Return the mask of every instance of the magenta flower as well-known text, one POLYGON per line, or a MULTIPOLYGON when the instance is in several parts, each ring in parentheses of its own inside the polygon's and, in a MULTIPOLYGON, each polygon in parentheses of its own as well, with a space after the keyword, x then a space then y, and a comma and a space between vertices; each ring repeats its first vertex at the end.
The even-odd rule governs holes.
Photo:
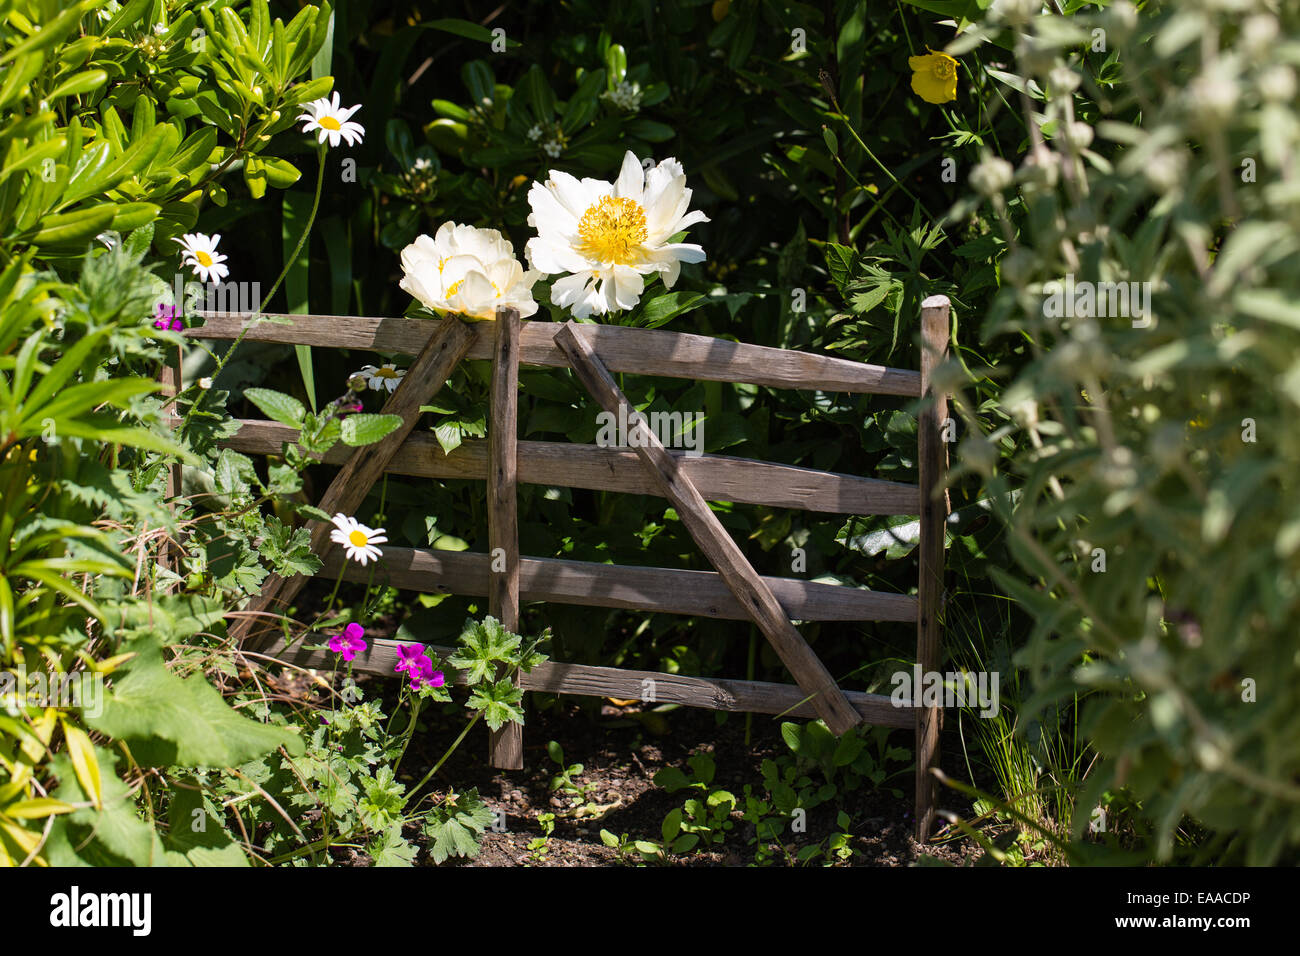
POLYGON ((423 644, 419 643, 398 645, 398 652, 399 660, 395 667, 396 673, 405 671, 410 680, 413 687, 417 688, 433 674, 433 663, 425 653, 423 644))
POLYGON ((426 686, 433 688, 437 688, 445 685, 445 675, 440 671, 432 671, 431 674, 423 674, 419 676, 414 676, 410 679, 413 690, 419 690, 426 686))
POLYGON ((330 651, 341 654, 345 661, 350 662, 355 658, 356 654, 367 649, 367 642, 363 639, 364 629, 359 623, 354 622, 348 624, 343 633, 336 635, 329 640, 330 651))
POLYGON ((184 327, 183 323, 178 314, 178 309, 174 306, 170 306, 160 302, 156 305, 154 327, 159 330, 181 331, 184 327))

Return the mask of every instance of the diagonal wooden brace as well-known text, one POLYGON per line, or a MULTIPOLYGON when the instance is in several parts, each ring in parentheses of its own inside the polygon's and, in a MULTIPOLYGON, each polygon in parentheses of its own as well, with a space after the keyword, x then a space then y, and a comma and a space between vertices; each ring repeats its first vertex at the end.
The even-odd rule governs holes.
MULTIPOLYGON (((328 487, 318 506, 324 512, 351 514, 357 509, 410 433, 419 418, 419 407, 437 393, 473 343, 475 335, 457 315, 448 314, 440 323, 383 408, 381 413, 396 415, 402 419, 402 425, 377 443, 357 448, 328 487)), ((271 574, 265 581, 261 592, 244 610, 240 621, 230 632, 237 642, 247 639, 257 628, 257 624, 272 621, 272 608, 287 608, 306 583, 308 576, 297 575, 287 580, 271 574)), ((310 523, 312 551, 322 557, 330 545, 331 524, 314 520, 310 523)), ((251 650, 262 649, 273 642, 276 630, 264 629, 248 644, 251 650)))
POLYGON ((580 326, 570 321, 554 337, 555 344, 566 354, 579 380, 605 410, 629 421, 639 433, 633 447, 678 514, 694 541, 718 572, 752 620, 760 628, 828 728, 838 736, 860 723, 862 718, 841 691, 826 668, 788 618, 776 598, 713 513, 691 480, 631 407, 612 376, 585 339, 580 326))

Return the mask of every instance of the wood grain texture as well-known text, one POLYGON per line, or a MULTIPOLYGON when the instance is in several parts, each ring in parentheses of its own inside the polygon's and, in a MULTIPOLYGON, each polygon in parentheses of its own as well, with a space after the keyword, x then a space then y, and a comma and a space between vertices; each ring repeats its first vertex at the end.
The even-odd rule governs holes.
MULTIPOLYGON (((617 326, 592 325, 583 327, 609 370, 686 379, 740 382, 770 387, 881 394, 917 397, 922 393, 919 373, 786 349, 738 343, 710 336, 617 326)), ((278 343, 419 353, 432 331, 433 323, 423 319, 308 315, 289 316, 291 324, 263 320, 250 327, 246 340, 278 343)), ((520 364, 547 367, 566 367, 569 362, 553 340, 563 324, 530 321, 523 326, 520 342, 520 364)), ((205 325, 185 332, 190 337, 204 339, 234 339, 252 316, 245 313, 203 313, 205 325)), ((470 325, 474 339, 467 357, 474 359, 491 359, 496 335, 490 322, 470 325)))
MULTIPOLYGON (((931 388, 932 372, 946 359, 950 329, 950 303, 945 296, 933 296, 922 302, 922 352, 921 375, 927 401, 918 417, 918 473, 921 492, 917 636, 917 659, 923 673, 939 670, 942 654, 942 630, 940 615, 943 592, 944 559, 947 500, 943 489, 947 450, 941 434, 947 414, 947 396, 931 388)), ((916 837, 919 843, 927 842, 933 830, 935 782, 930 770, 938 766, 941 711, 938 707, 915 707, 915 726, 917 745, 916 776, 916 837)))
MULTIPOLYGON (((465 323, 452 314, 441 321, 382 409, 382 413, 399 416, 403 422, 400 427, 377 443, 355 448, 320 500, 318 508, 332 515, 339 512, 350 515, 357 509, 403 443, 419 418, 419 407, 430 400, 441 387, 468 350, 472 337, 465 323)), ((231 633, 237 640, 248 639, 273 608, 288 606, 306 582, 307 576, 297 575, 287 580, 271 574, 265 581, 261 592, 249 605, 231 633)), ((310 521, 312 550, 320 557, 338 550, 330 541, 331 523, 310 521)), ((254 641, 253 648, 259 647, 262 641, 254 641)))
MULTIPOLYGON (((520 315, 515 309, 498 310, 494 324, 496 333, 490 391, 487 486, 489 549, 494 561, 501 559, 501 565, 490 565, 489 610, 511 633, 519 631, 519 560, 517 498, 518 473, 517 450, 518 412, 518 352, 520 332, 520 315)), ((489 764, 499 769, 523 769, 522 725, 508 722, 489 735, 489 764)))
MULTIPOLYGON (((677 450, 669 452, 707 500, 792 508, 821 513, 867 515, 910 515, 919 513, 919 486, 716 454, 691 457, 677 450)), ((560 442, 518 441, 517 446, 519 483, 662 496, 662 488, 646 472, 634 450, 560 442)), ((389 473, 444 479, 486 479, 488 472, 488 440, 467 439, 448 456, 432 434, 411 434, 389 463, 389 473)), ((280 455, 284 443, 294 440, 297 430, 271 420, 241 420, 238 432, 221 444, 243 453, 280 455)), ((349 449, 337 446, 323 458, 329 464, 343 464, 349 449)))
MULTIPOLYGON (((641 700, 652 690, 654 703, 674 703, 702 709, 779 715, 783 717, 812 719, 818 716, 798 686, 777 683, 700 677, 547 661, 521 677, 520 686, 528 691, 641 700)), ((914 722, 910 707, 895 707, 889 696, 845 691, 846 699, 867 724, 910 729, 914 722)), ((395 677, 398 641, 371 640, 367 650, 357 656, 353 663, 353 671, 395 677)), ((274 658, 305 668, 332 669, 337 658, 325 649, 309 650, 299 644, 276 654, 274 658)), ((452 652, 451 648, 426 644, 426 648, 443 660, 452 652)), ((450 683, 464 684, 463 674, 448 669, 444 671, 450 683)))
MULTIPOLYGON (((716 572, 614 565, 549 558, 520 558, 520 600, 671 613, 727 620, 749 620, 747 613, 716 572)), ((791 619, 811 621, 891 621, 912 623, 918 618, 916 597, 795 579, 763 577, 791 619)), ((385 546, 375 580, 398 588, 433 593, 487 596, 490 556, 481 553, 440 551, 385 546)), ((327 556, 321 575, 336 576, 343 562, 341 556, 327 556)), ((348 568, 345 580, 365 581, 367 569, 348 568)))
MULTIPOLYGON (((725 620, 750 620, 745 610, 716 572, 605 564, 548 558, 520 557, 520 601, 541 602, 669 613, 725 620)), ((791 619, 803 621, 887 621, 911 623, 917 620, 917 600, 913 595, 893 594, 839 585, 788 578, 766 577, 762 579, 791 619)), ((424 593, 487 597, 490 578, 490 556, 482 553, 426 550, 385 545, 374 576, 375 583, 424 593)), ((337 576, 345 560, 338 550, 326 554, 320 575, 331 579, 337 576)), ((363 582, 370 577, 369 569, 350 564, 344 571, 344 580, 363 582)))
POLYGON ((702 495, 646 425, 644 418, 635 413, 604 364, 597 356, 582 327, 570 321, 555 337, 555 342, 568 357, 579 380, 602 408, 624 420, 634 422, 631 444, 651 475, 656 478, 689 534, 766 637, 805 694, 809 696, 816 711, 832 732, 839 736, 861 722, 861 717, 848 703, 832 676, 796 629, 773 594, 710 509, 702 495))

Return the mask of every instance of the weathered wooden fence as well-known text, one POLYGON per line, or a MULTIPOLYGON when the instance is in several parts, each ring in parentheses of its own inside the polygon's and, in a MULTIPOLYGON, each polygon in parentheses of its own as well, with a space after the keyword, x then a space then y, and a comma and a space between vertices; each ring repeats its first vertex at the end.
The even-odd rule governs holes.
MULTIPOLYGON (((520 601, 541 601, 751 621, 760 628, 795 680, 793 685, 636 671, 551 661, 517 678, 523 690, 636 699, 651 680, 656 700, 701 708, 822 718, 836 735, 862 722, 916 729, 916 829, 919 840, 928 839, 933 823, 933 777, 942 711, 937 707, 896 707, 888 696, 842 690, 793 625, 794 620, 917 622, 917 661, 927 673, 940 665, 945 496, 941 490, 946 454, 940 435, 947 401, 930 388, 930 373, 947 353, 949 300, 936 295, 922 305, 923 357, 920 372, 662 330, 520 321, 517 313, 503 311, 494 322, 300 315, 253 323, 247 314, 207 313, 204 326, 187 331, 192 338, 254 341, 404 353, 417 356, 382 411, 400 416, 404 426, 374 445, 354 449, 337 445, 323 460, 343 466, 318 503, 323 511, 354 513, 383 472, 438 479, 484 479, 487 484, 489 554, 384 546, 381 565, 387 585, 424 592, 488 597, 489 612, 517 631, 520 601), (754 384, 758 386, 927 397, 918 418, 918 485, 912 485, 718 455, 689 456, 665 449, 628 404, 611 372, 754 384), (707 505, 712 500, 858 515, 920 515, 918 594, 902 595, 758 574, 707 505), (665 496, 715 572, 633 567, 521 556, 517 548, 517 482, 665 496), (517 440, 518 365, 570 367, 600 406, 639 431, 624 448, 517 440), (465 358, 493 361, 488 439, 466 442, 447 455, 429 433, 411 434, 419 412, 465 358)), ((324 651, 276 647, 279 616, 306 583, 301 575, 288 581, 271 577, 231 631, 247 646, 306 667, 329 666, 324 651)), ((296 430, 272 421, 246 420, 227 445, 244 453, 277 455, 296 430)), ((313 522, 312 548, 325 559, 321 574, 365 581, 370 570, 351 565, 329 540, 330 524, 313 522)), ((522 728, 508 723, 490 742, 492 765, 512 770, 522 766, 522 728)), ((358 670, 392 676, 397 657, 395 641, 375 640, 354 665, 358 670)))

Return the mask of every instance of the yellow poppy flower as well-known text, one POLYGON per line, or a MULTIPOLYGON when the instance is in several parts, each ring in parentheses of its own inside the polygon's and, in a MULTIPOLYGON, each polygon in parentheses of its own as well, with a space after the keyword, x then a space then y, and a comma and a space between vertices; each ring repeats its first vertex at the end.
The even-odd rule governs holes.
POLYGON ((957 74, 957 62, 953 57, 931 50, 928 55, 909 57, 909 67, 914 71, 911 82, 912 90, 929 103, 940 104, 954 100, 956 96, 957 74))

